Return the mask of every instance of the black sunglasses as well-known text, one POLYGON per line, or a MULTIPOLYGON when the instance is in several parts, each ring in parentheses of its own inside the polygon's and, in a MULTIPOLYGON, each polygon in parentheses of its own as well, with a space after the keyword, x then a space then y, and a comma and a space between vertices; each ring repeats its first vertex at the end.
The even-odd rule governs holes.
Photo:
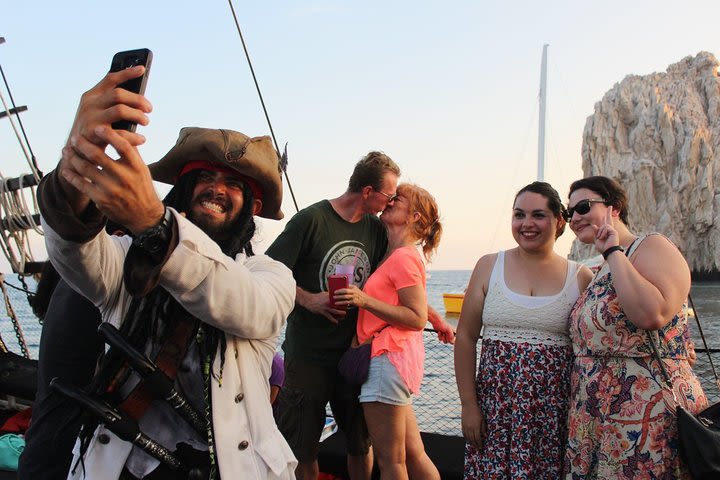
POLYGON ((371 188, 378 193, 382 194, 383 195, 387 198, 387 202, 389 203, 394 201, 398 198, 398 194, 397 193, 390 195, 392 194, 388 194, 379 190, 375 190, 371 185, 371 188))
POLYGON ((572 207, 568 207, 567 212, 567 216, 568 220, 572 218, 575 212, 581 215, 587 214, 590 210, 593 203, 606 203, 605 199, 585 199, 578 202, 572 207))

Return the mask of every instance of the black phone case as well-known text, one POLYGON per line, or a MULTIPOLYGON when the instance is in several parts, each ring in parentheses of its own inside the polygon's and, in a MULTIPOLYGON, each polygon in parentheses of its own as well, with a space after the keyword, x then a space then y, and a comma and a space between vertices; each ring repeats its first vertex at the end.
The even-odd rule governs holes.
MULTIPOLYGON (((117 86, 123 88, 129 91, 140 94, 144 94, 145 89, 147 82, 152 59, 152 52, 147 48, 127 51, 119 52, 114 55, 111 64, 110 72, 116 72, 121 70, 139 65, 145 66, 146 70, 143 76, 127 81, 117 86)), ((120 121, 112 123, 112 128, 118 130, 126 130, 132 132, 136 130, 137 124, 129 121, 120 121)))

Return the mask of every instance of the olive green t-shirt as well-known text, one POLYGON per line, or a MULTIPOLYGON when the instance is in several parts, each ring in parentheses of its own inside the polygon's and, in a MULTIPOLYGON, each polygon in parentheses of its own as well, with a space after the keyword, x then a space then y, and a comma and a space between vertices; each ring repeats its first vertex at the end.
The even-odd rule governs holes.
MULTIPOLYGON (((311 293, 327 291, 327 276, 335 273, 336 264, 352 264, 357 256, 353 283, 361 289, 387 249, 387 237, 384 225, 376 215, 365 214, 360 221, 353 223, 344 220, 333 208, 328 200, 323 200, 300 211, 289 221, 284 230, 267 250, 266 254, 290 268, 299 287, 311 293)), ((297 304, 288 319, 283 349, 286 357, 323 365, 335 365, 343 352, 348 348, 356 327, 357 308, 350 308, 346 316, 335 325, 321 315, 316 315, 297 304)))

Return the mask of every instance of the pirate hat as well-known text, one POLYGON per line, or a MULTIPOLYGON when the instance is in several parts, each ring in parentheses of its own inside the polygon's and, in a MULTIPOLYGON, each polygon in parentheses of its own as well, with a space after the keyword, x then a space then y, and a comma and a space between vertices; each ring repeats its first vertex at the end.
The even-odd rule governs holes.
POLYGON ((181 128, 178 140, 168 153, 158 161, 148 166, 154 180, 173 185, 189 163, 200 162, 216 163, 220 167, 226 167, 238 173, 241 178, 248 179, 256 197, 260 196, 262 200, 262 208, 258 215, 262 217, 280 220, 284 216, 281 210, 282 196, 282 185, 277 153, 273 146, 269 136, 249 137, 239 132, 223 129, 210 129, 194 127, 181 128))

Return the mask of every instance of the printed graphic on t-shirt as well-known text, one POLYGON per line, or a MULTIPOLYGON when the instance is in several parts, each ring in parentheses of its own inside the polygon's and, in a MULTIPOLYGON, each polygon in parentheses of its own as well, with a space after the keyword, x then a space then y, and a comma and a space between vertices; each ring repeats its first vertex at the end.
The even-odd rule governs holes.
POLYGON ((347 240, 338 243, 331 247, 325 257, 323 258, 319 272, 320 274, 319 282, 325 292, 328 290, 327 281, 327 276, 334 274, 336 265, 355 265, 352 282, 359 288, 362 288, 370 274, 371 266, 369 258, 364 249, 364 243, 352 240, 347 240))

